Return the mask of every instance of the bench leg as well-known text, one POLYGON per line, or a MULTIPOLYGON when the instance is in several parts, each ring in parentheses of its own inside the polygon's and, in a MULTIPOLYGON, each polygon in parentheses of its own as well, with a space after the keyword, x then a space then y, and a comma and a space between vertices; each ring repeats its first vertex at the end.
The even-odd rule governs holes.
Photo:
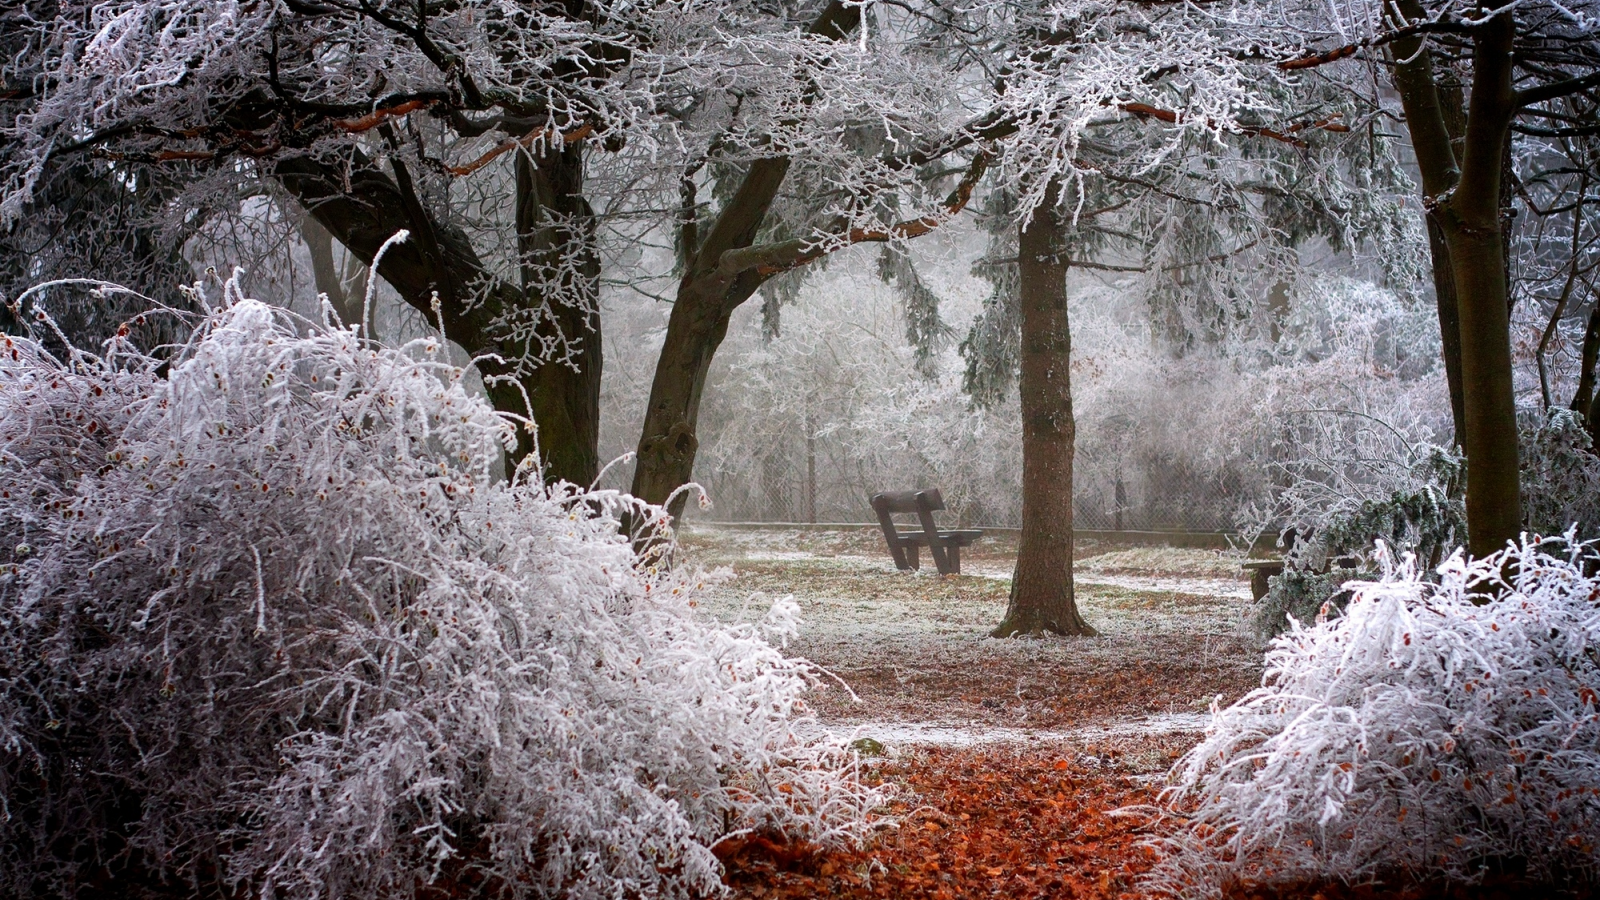
POLYGON ((920 553, 919 546, 915 544, 907 544, 902 546, 909 565, 909 570, 915 571, 920 569, 920 553))
POLYGON ((1251 582, 1252 593, 1254 601, 1259 601, 1269 592, 1269 575, 1264 569, 1257 569, 1252 573, 1251 582))
POLYGON ((946 574, 960 574, 960 546, 952 544, 945 548, 945 552, 949 561, 951 571, 946 574))

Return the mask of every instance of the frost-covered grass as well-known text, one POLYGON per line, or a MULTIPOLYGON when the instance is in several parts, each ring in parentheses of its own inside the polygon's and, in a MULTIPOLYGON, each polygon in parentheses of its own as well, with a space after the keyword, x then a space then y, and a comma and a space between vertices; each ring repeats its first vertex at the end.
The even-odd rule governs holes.
POLYGON ((1101 635, 1090 639, 998 640, 988 635, 1005 613, 1016 542, 985 537, 963 561, 962 577, 897 573, 876 530, 796 531, 695 526, 683 540, 688 559, 730 566, 736 577, 707 591, 699 607, 723 622, 754 622, 775 596, 792 595, 801 612, 800 631, 790 648, 848 682, 860 701, 829 680, 812 699, 821 720, 836 727, 928 728, 1024 730, 1037 735, 1204 711, 1217 693, 1235 699, 1260 683, 1260 645, 1247 629, 1251 607, 1242 582, 1203 577, 1211 551, 1158 551, 1162 573, 1087 576, 1077 585, 1080 608, 1101 635))
POLYGON ((1092 553, 1078 563, 1077 570, 1085 574, 1133 574, 1151 576, 1169 575, 1175 577, 1220 579, 1234 581, 1248 581, 1240 566, 1245 556, 1242 552, 1153 546, 1142 546, 1116 549, 1104 547, 1104 552, 1092 553))
POLYGON ((1560 540, 1540 544, 1529 539, 1487 559, 1467 562, 1458 554, 1441 565, 1437 585, 1421 578, 1412 559, 1388 566, 1382 581, 1353 584, 1354 596, 1342 615, 1307 628, 1295 626, 1271 645, 1264 686, 1229 708, 1215 710, 1206 738, 1175 769, 1167 810, 1184 824, 1156 883, 1181 895, 1215 895, 1227 882, 1294 882, 1319 879, 1442 878, 1470 880, 1503 865, 1541 879, 1592 880, 1600 870, 1600 582, 1590 574, 1600 560, 1592 547, 1560 540))
POLYGON ((745 829, 774 829, 828 845, 859 837, 879 796, 853 779, 853 759, 819 737, 801 700, 814 674, 772 644, 794 634, 793 603, 779 601, 749 624, 718 624, 691 609, 709 583, 686 567, 672 573, 640 562, 618 530, 618 512, 660 516, 615 495, 495 477, 511 426, 467 393, 433 341, 379 350, 345 329, 316 327, 230 291, 165 365, 116 340, 103 353, 52 358, 34 341, 4 337, 0 379, 0 898, 64 893, 109 878, 165 879, 183 893, 229 883, 261 898, 409 897, 437 878, 484 886, 499 896, 693 896, 718 889, 714 842, 745 829))

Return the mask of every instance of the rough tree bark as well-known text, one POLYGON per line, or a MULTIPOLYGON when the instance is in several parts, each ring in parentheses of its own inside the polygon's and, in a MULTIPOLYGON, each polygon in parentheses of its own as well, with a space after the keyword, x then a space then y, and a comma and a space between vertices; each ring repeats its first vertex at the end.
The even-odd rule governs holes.
POLYGON ((1472 81, 1465 141, 1456 188, 1443 198, 1432 198, 1449 249, 1459 307, 1468 482, 1466 502, 1470 552, 1476 557, 1495 552, 1517 538, 1522 525, 1518 450, 1509 327, 1507 272, 1500 208, 1501 188, 1507 134, 1518 104, 1512 84, 1512 46, 1515 27, 1511 12, 1498 14, 1475 30, 1472 81))
MULTIPOLYGON (((405 165, 397 159, 387 172, 357 150, 334 161, 303 154, 274 162, 272 174, 312 217, 369 268, 379 248, 401 227, 411 230, 412 239, 389 249, 376 272, 431 323, 442 319, 446 336, 474 356, 497 352, 504 361, 485 359, 479 363, 491 404, 498 410, 521 415, 529 411, 539 430, 537 441, 547 463, 544 477, 588 485, 597 475, 596 415, 583 416, 570 407, 591 403, 598 410, 600 326, 556 300, 498 279, 488 270, 460 226, 439 221, 419 199, 405 165), (578 368, 548 363, 520 376, 515 366, 525 349, 505 340, 497 321, 504 315, 548 303, 555 314, 540 321, 536 334, 553 337, 559 332, 581 341, 578 368)), ((581 158, 576 146, 538 158, 539 172, 530 179, 526 196, 519 191, 519 236, 533 266, 538 266, 543 255, 558 254, 551 228, 585 218, 588 210, 581 197, 581 158), (574 218, 556 221, 541 210, 570 211, 574 218)), ((529 429, 520 429, 513 465, 534 450, 536 437, 529 429)), ((597 275, 597 263, 582 270, 597 275)))
MULTIPOLYGON (((632 494, 651 503, 665 504, 675 491, 690 480, 698 447, 697 428, 698 413, 710 364, 726 333, 731 316, 775 271, 763 272, 738 253, 751 248, 790 167, 789 157, 771 157, 754 162, 701 241, 690 218, 684 230, 684 268, 655 373, 638 447, 632 494)), ((860 23, 860 6, 836 0, 828 4, 807 31, 837 40, 852 32, 860 23)), ((669 511, 679 516, 686 498, 679 496, 669 511)))
POLYGON ((1078 636, 1096 634, 1077 611, 1073 579, 1073 465, 1075 434, 1070 381, 1070 340, 1066 280, 1065 223, 1056 206, 1059 184, 1052 183, 1041 206, 1019 233, 1018 255, 1021 322, 1020 395, 1023 432, 1023 507, 1019 551, 1006 615, 992 633, 996 637, 1043 633, 1078 636))
POLYGON ((569 364, 556 362, 538 366, 520 383, 528 392, 542 455, 549 476, 588 486, 599 473, 598 446, 602 350, 596 303, 600 271, 593 212, 584 196, 582 144, 570 144, 537 157, 519 152, 515 163, 517 190, 516 223, 524 304, 531 306, 547 303, 552 319, 540 327, 578 340, 576 357, 569 364), (581 298, 582 304, 552 302, 552 295, 581 298), (576 265, 566 260, 568 254, 577 254, 576 265))
MULTIPOLYGON (((1457 328, 1451 329, 1441 293, 1441 328, 1448 366, 1452 336, 1459 342, 1461 408, 1456 433, 1467 458, 1467 511, 1470 552, 1477 557, 1499 550, 1521 530, 1517 439, 1510 350, 1506 256, 1500 212, 1507 134, 1519 103, 1512 87, 1512 43, 1515 26, 1510 13, 1502 13, 1474 30, 1473 76, 1464 139, 1459 156, 1452 145, 1447 109, 1441 101, 1431 59, 1416 40, 1395 41, 1395 83, 1405 109, 1412 143, 1420 168, 1433 245, 1444 245, 1435 251, 1435 280, 1439 284, 1441 251, 1450 276, 1458 317, 1457 328)), ((1398 8, 1408 21, 1419 21, 1424 12, 1417 0, 1402 0, 1398 8)))
MULTIPOLYGON (((1458 154, 1465 127, 1462 87, 1457 83, 1440 84, 1431 54, 1420 35, 1395 41, 1390 55, 1395 62, 1393 80, 1405 113, 1425 197, 1441 197, 1451 190, 1459 180, 1458 154)), ((1461 371, 1461 339, 1458 304, 1448 242, 1434 209, 1429 209, 1425 217, 1429 240, 1432 280, 1435 290, 1443 358, 1451 406, 1455 444, 1465 445, 1466 423, 1461 371)), ((1400 0, 1397 7, 1407 20, 1417 21, 1426 14, 1419 0, 1400 0)))

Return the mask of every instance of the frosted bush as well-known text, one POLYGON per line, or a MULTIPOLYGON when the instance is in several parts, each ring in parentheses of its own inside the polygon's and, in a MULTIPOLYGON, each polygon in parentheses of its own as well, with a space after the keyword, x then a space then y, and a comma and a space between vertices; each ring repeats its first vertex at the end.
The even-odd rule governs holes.
POLYGON ((719 626, 692 611, 705 577, 639 562, 617 527, 625 508, 659 522, 660 511, 618 495, 493 477, 513 436, 506 422, 464 391, 435 340, 378 350, 346 330, 311 327, 232 291, 164 365, 115 339, 100 357, 51 358, 32 340, 5 337, 0 364, 0 898, 72 894, 119 876, 191 891, 238 884, 258 897, 409 897, 440 877, 505 896, 693 896, 720 889, 713 842, 742 829, 771 829, 824 844, 858 838, 878 797, 855 781, 851 757, 819 740, 802 702, 811 671, 770 644, 792 632, 793 603, 779 603, 763 628, 719 626))
POLYGON ((1593 441, 1580 415, 1570 410, 1554 407, 1535 420, 1531 410, 1524 410, 1519 423, 1522 504, 1526 528, 1546 534, 1558 533, 1575 526, 1580 537, 1591 539, 1600 535, 1600 460, 1594 452, 1593 441))
MULTIPOLYGON (((1327 571, 1336 556, 1360 556, 1378 540, 1391 548, 1417 554, 1427 569, 1464 543, 1467 531, 1462 487, 1466 476, 1464 460, 1453 451, 1418 443, 1390 454, 1372 453, 1362 461, 1376 474, 1363 486, 1335 475, 1336 461, 1314 457, 1300 462, 1297 470, 1304 475, 1279 495, 1303 538, 1285 556, 1287 571, 1274 579, 1257 609, 1256 630, 1269 638, 1284 629, 1288 615, 1308 622, 1325 602, 1342 609, 1344 575, 1327 571), (1374 490, 1388 487, 1388 496, 1372 496, 1374 490)), ((1593 539, 1600 524, 1600 463, 1582 419, 1570 410, 1558 408, 1541 413, 1525 408, 1519 417, 1520 475, 1524 527, 1537 535, 1556 535, 1572 528, 1578 538, 1593 539)))
POLYGON ((1302 500, 1324 495, 1328 504, 1308 528, 1304 515, 1297 519, 1302 535, 1284 555, 1285 572, 1270 579, 1268 593, 1259 600, 1254 618, 1257 634, 1270 638, 1285 630, 1291 617, 1305 624, 1318 615, 1337 616, 1350 596, 1345 584, 1354 573, 1340 565, 1340 559, 1361 569, 1365 581, 1375 574, 1375 566, 1365 564, 1373 546, 1417 555, 1425 566, 1436 566, 1447 554, 1460 548, 1466 533, 1466 514, 1461 488, 1465 463, 1456 453, 1427 445, 1409 447, 1410 464, 1402 469, 1392 464, 1385 478, 1393 488, 1387 497, 1362 496, 1361 489, 1343 490, 1325 485, 1294 484, 1283 495, 1299 494, 1302 500))
POLYGON ((1437 585, 1420 578, 1411 556, 1396 565, 1385 555, 1382 581, 1349 584, 1355 595, 1340 618, 1294 627, 1271 645, 1263 686, 1227 709, 1215 709, 1204 740, 1174 767, 1167 811, 1183 823, 1156 878, 1159 885, 1180 896, 1214 896, 1230 881, 1282 883, 1327 877, 1353 881, 1377 877, 1474 879, 1490 866, 1508 865, 1542 878, 1593 878, 1600 867, 1600 578, 1587 575, 1599 560, 1593 548, 1569 537, 1539 545, 1532 538, 1486 559, 1468 561, 1458 552, 1441 565, 1437 585))

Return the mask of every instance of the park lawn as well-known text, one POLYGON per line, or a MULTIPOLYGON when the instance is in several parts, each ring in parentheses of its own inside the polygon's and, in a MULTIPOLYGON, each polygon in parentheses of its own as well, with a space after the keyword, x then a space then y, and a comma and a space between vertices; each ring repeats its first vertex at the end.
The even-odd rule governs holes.
POLYGON ((707 613, 725 621, 757 621, 777 596, 793 595, 804 617, 800 634, 786 649, 836 676, 813 693, 812 705, 822 722, 834 727, 857 726, 870 738, 875 728, 918 726, 974 730, 1002 729, 1051 736, 1097 726, 1198 729, 1213 698, 1230 703, 1260 683, 1263 644, 1248 632, 1252 603, 1237 560, 1206 550, 1132 550, 1105 546, 1081 548, 1077 592, 1083 615, 1101 634, 1093 638, 996 640, 987 635, 1004 613, 1015 543, 998 540, 999 552, 982 541, 964 561, 961 576, 896 572, 876 532, 764 532, 700 528, 684 536, 685 555, 693 564, 730 567, 735 576, 712 591, 704 604, 707 613), (1143 570, 1129 568, 1129 560, 1151 563, 1143 570))
POLYGON ((734 575, 710 594, 704 611, 726 621, 756 621, 776 596, 793 595, 805 619, 788 652, 806 657, 837 678, 818 687, 811 706, 824 726, 884 745, 886 756, 868 760, 867 778, 895 786, 882 831, 861 851, 824 853, 759 837, 719 847, 735 897, 1136 897, 1136 881, 1152 862, 1139 816, 1108 816, 1112 810, 1155 802, 1166 768, 1196 741, 1211 700, 1232 701, 1260 682, 1261 643, 1248 633, 1249 595, 1235 559, 1212 551, 1081 547, 1078 597, 1085 616, 1101 636, 1076 639, 991 639, 986 632, 1000 621, 1006 603, 1015 539, 985 540, 963 559, 963 576, 896 573, 875 531, 756 531, 704 528, 683 535, 684 553, 692 564, 730 567, 734 575))
MULTIPOLYGON (((860 850, 828 851, 758 835, 717 846, 735 900, 842 898, 1117 900, 1147 896, 1139 880, 1155 863, 1150 818, 1140 813, 1156 803, 1170 765, 1197 743, 1211 702, 1230 703, 1260 683, 1264 643, 1249 632, 1252 605, 1237 553, 1081 544, 1075 568, 1079 606, 1099 637, 995 640, 986 634, 1003 617, 1015 537, 987 538, 963 559, 963 576, 896 573, 876 530, 791 531, 702 528, 687 530, 681 544, 687 562, 733 572, 706 600, 703 611, 725 621, 757 621, 776 596, 793 595, 805 619, 788 652, 809 658, 833 676, 815 691, 811 705, 821 724, 884 754, 865 759, 865 778, 893 790, 873 839, 860 850)), ((1531 887, 1511 878, 1491 878, 1476 887, 1440 884, 1232 886, 1226 900, 1511 900, 1584 896, 1531 887)))

